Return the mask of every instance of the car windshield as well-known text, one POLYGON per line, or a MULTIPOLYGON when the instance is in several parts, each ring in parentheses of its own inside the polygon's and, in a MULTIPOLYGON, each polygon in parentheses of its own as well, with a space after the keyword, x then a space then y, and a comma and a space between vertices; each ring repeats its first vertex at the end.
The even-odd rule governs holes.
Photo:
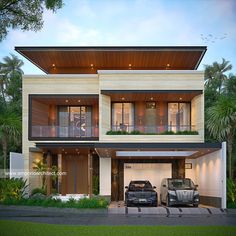
POLYGON ((194 188, 194 185, 190 179, 169 179, 168 181, 168 185, 170 189, 187 189, 194 188))
POLYGON ((152 186, 150 182, 148 181, 136 181, 134 182, 130 182, 129 186, 129 190, 133 191, 137 191, 144 190, 152 189, 152 186))

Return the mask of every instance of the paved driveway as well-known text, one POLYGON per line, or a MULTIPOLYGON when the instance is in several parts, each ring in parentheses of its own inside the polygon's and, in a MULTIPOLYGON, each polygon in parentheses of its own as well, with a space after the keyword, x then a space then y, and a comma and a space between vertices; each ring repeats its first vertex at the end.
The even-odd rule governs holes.
POLYGON ((206 214, 199 213, 194 214, 190 212, 188 208, 184 208, 182 212, 176 208, 170 208, 170 214, 167 213, 167 209, 160 207, 155 209, 159 213, 151 212, 151 208, 141 208, 141 212, 138 208, 128 208, 128 214, 122 214, 112 213, 108 210, 97 210, 65 209, 36 207, 10 206, 0 206, 0 219, 14 220, 32 222, 36 222, 53 224, 82 225, 236 225, 236 211, 225 211, 219 214, 218 210, 214 211, 218 213, 206 214))

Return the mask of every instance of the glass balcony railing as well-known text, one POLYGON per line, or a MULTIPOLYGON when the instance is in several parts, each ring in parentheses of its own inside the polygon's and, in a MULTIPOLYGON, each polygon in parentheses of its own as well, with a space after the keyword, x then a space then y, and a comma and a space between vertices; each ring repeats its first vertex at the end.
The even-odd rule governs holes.
POLYGON ((48 126, 39 125, 35 126, 32 126, 31 133, 31 137, 34 138, 87 138, 98 137, 99 133, 99 129, 98 126, 87 127, 85 126, 79 128, 74 126, 65 126, 67 127, 59 126, 48 126))
POLYGON ((135 135, 135 131, 138 131, 143 134, 171 134, 184 132, 191 134, 191 131, 193 134, 197 134, 197 132, 194 125, 180 125, 176 126, 172 125, 151 126, 140 126, 128 125, 124 125, 120 124, 122 125, 113 125, 111 128, 112 131, 124 131, 128 133, 132 133, 132 131, 135 135))

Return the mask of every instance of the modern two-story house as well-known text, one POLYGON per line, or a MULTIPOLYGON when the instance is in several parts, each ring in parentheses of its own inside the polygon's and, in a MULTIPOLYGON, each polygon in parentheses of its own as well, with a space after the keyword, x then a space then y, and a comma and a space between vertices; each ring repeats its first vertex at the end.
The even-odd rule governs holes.
MULTIPOLYGON (((52 184, 52 177, 47 177, 47 191, 49 195, 55 188, 61 195, 72 194, 86 194, 91 196, 93 192, 93 181, 99 180, 99 194, 108 198, 112 201, 122 201, 124 197, 124 190, 129 181, 141 179, 149 180, 159 191, 162 178, 175 178, 190 177, 198 187, 202 204, 225 207, 226 201, 226 185, 225 180, 226 170, 225 143, 204 143, 204 72, 197 69, 206 51, 206 47, 200 46, 182 47, 15 47, 17 51, 42 70, 46 75, 23 75, 23 145, 24 169, 32 172, 35 162, 43 160, 47 163, 48 167, 57 166, 58 170, 67 174, 58 177, 56 186, 52 184)), ((28 176, 30 190, 40 186, 40 177, 28 176)))

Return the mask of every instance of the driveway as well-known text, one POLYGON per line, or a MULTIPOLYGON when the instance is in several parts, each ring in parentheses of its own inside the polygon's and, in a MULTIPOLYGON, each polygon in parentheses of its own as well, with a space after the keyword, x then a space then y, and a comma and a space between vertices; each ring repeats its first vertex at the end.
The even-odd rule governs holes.
POLYGON ((166 209, 161 207, 156 209, 161 214, 154 214, 149 210, 145 208, 141 208, 141 212, 135 208, 128 208, 128 214, 115 214, 108 211, 110 210, 87 210, 63 208, 64 209, 52 208, 17 206, 0 206, 0 219, 14 220, 32 222, 36 222, 53 224, 76 225, 236 225, 236 210, 231 210, 225 211, 220 214, 203 214, 195 213, 197 214, 190 213, 188 208, 185 208, 180 214, 180 210, 175 208, 170 209, 171 214, 168 214, 166 209))

